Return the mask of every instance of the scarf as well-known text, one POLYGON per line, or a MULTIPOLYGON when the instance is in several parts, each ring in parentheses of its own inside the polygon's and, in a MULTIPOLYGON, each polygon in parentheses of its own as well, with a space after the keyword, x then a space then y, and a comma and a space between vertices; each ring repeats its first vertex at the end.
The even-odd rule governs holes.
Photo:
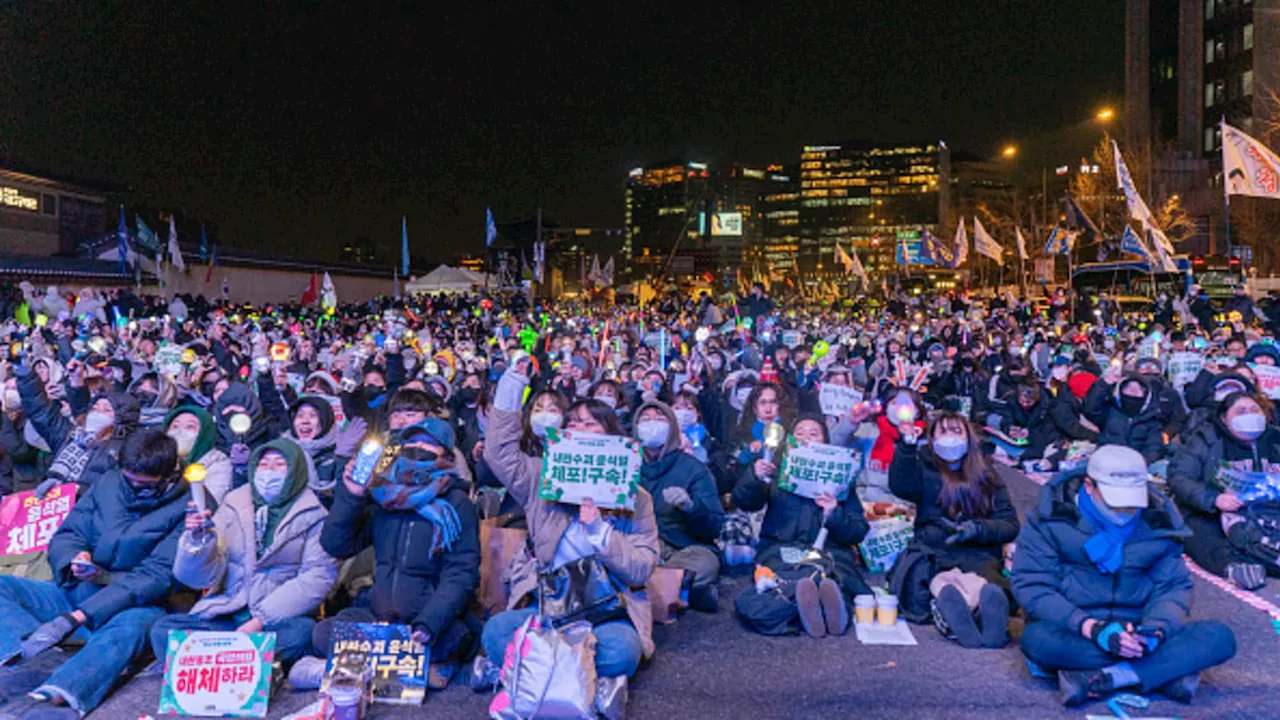
POLYGON ((432 461, 412 461, 402 457, 395 460, 371 488, 370 493, 375 502, 389 511, 413 511, 433 524, 434 532, 429 554, 433 555, 442 550, 450 551, 462 528, 456 509, 438 494, 457 476, 452 453, 432 461))
POLYGON ((169 427, 177 416, 184 414, 191 414, 199 420, 200 429, 190 452, 185 459, 186 463, 196 462, 214 449, 218 433, 216 423, 211 415, 202 408, 189 406, 182 406, 167 412, 163 420, 163 428, 167 431, 169 427))
POLYGON ((1108 517, 1102 509, 1098 507, 1083 485, 1077 496, 1077 505, 1084 516, 1097 531, 1084 544, 1085 552, 1101 573, 1111 575, 1121 566, 1123 546, 1127 542, 1139 525, 1140 512, 1135 512, 1132 518, 1123 524, 1118 524, 1108 517))
POLYGON ((82 427, 75 427, 72 431, 68 440, 58 451, 49 468, 48 476, 58 478, 63 482, 78 482, 92 455, 93 436, 89 435, 82 427))
POLYGON ((254 525, 257 555, 260 559, 273 543, 276 530, 298 497, 307 486, 307 475, 301 466, 304 461, 305 455, 292 440, 281 438, 261 446, 253 451, 249 461, 251 490, 254 506, 254 525), (263 454, 272 449, 284 455, 288 467, 286 483, 278 497, 272 503, 266 503, 253 485, 252 474, 263 454))

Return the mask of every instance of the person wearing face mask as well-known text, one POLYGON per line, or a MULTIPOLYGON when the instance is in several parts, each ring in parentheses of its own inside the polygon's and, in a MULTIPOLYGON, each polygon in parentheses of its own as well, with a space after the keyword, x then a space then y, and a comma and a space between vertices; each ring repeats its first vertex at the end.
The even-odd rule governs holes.
POLYGON ((169 412, 161 424, 166 433, 177 442, 179 460, 185 466, 200 464, 205 470, 204 488, 216 503, 221 503, 222 499, 233 488, 233 472, 230 460, 225 453, 215 447, 217 428, 212 416, 202 409, 193 407, 182 407, 169 412))
POLYGON ((1096 377, 1086 371, 1074 369, 1071 358, 1061 355, 1054 359, 1051 369, 1050 379, 1045 387, 1052 396, 1050 403, 1050 418, 1059 435, 1068 442, 1080 440, 1097 443, 1097 427, 1083 416, 1083 400, 1096 377))
POLYGON ((916 594, 913 598, 898 597, 903 607, 930 606, 940 632, 967 648, 1002 648, 1008 641, 1007 621, 1009 616, 1008 583, 1003 574, 1003 546, 1016 538, 1020 526, 1016 512, 1006 487, 980 449, 972 426, 961 414, 944 412, 935 417, 923 434, 917 426, 905 424, 900 428, 901 439, 889 470, 889 487, 894 495, 917 505, 912 544, 933 553, 935 574, 928 587, 904 587, 899 592, 916 594), (927 438, 927 444, 916 444, 921 437, 927 438))
POLYGON ((320 537, 327 512, 309 486, 305 454, 295 442, 281 437, 256 449, 250 459, 249 483, 227 494, 212 516, 212 528, 190 503, 173 568, 174 577, 187 587, 208 591, 187 614, 171 614, 151 627, 151 646, 157 658, 165 658, 170 630, 208 631, 271 632, 276 634, 275 657, 287 668, 310 651, 315 621, 311 616, 324 600, 338 577, 337 563, 321 546, 320 537))
POLYGON ((82 650, 67 659, 30 694, 42 703, 68 706, 82 717, 95 709, 146 643, 151 626, 165 614, 161 606, 175 586, 172 570, 190 490, 178 472, 176 443, 157 428, 133 433, 122 445, 118 464, 87 489, 50 540, 48 557, 54 578, 50 583, 0 575, 0 665, 30 661, 74 634, 89 636, 82 650))
POLYGON ((1188 414, 1181 395, 1175 387, 1164 379, 1164 370, 1158 359, 1148 357, 1140 359, 1135 363, 1135 371, 1147 380, 1152 390, 1158 408, 1157 412, 1165 438, 1178 438, 1186 426, 1188 414))
POLYGON ((1189 429, 1170 463, 1168 481, 1173 494, 1193 535, 1185 541, 1187 554, 1204 569, 1224 577, 1247 590, 1263 586, 1267 574, 1280 574, 1275 561, 1259 550, 1266 531, 1253 521, 1253 513, 1264 516, 1274 512, 1274 502, 1247 502, 1252 481, 1243 473, 1280 471, 1280 430, 1268 422, 1259 399, 1249 393, 1234 392, 1224 398, 1215 414, 1208 421, 1189 429))
POLYGON ((1217 621, 1190 621, 1193 586, 1183 555, 1183 542, 1190 534, 1172 500, 1150 488, 1145 458, 1133 448, 1105 444, 1092 454, 1085 469, 1062 474, 1042 488, 1038 506, 1027 515, 1018 537, 1011 579, 1014 596, 1029 618, 1021 639, 1021 649, 1034 670, 1056 674, 1063 704, 1071 706, 1103 698, 1125 687, 1146 694, 1157 691, 1176 701, 1190 702, 1198 689, 1201 671, 1230 659, 1236 651, 1232 630, 1217 621))
POLYGON ((16 378, 6 376, 0 384, 3 393, 0 397, 0 450, 7 465, 7 472, 0 473, 0 496, 32 489, 46 478, 49 459, 34 442, 44 443, 30 425, 22 409, 21 396, 17 389, 16 378))
POLYGON ((716 586, 720 571, 720 556, 714 545, 725 519, 714 480, 706 465, 681 449, 680 419, 671 407, 657 401, 643 404, 635 416, 634 435, 644 448, 640 484, 653 497, 658 526, 662 565, 684 569, 693 576, 689 598, 690 607, 703 612, 715 612, 718 606, 718 592, 716 586))
POLYGON ((599 401, 612 408, 626 431, 630 432, 630 414, 628 410, 628 405, 624 402, 622 388, 613 380, 600 380, 588 389, 586 396, 599 401))
POLYGON ((968 417, 972 417, 973 410, 978 407, 979 400, 987 386, 987 378, 972 357, 966 355, 958 358, 939 380, 930 382, 930 393, 939 400, 935 405, 960 412, 968 417))
POLYGON ((247 464, 251 451, 279 434, 274 421, 265 415, 261 401, 248 385, 234 381, 221 393, 214 405, 214 414, 218 431, 215 446, 227 454, 233 468, 233 485, 239 487, 247 482, 247 464), (250 418, 250 429, 242 435, 231 429, 230 419, 241 412, 250 418))
MULTIPOLYGON (((1024 462, 1041 459, 1050 446, 1055 446, 1062 440, 1062 436, 1051 419, 1050 404, 1045 396, 1046 393, 1037 382, 1027 377, 1016 387, 1016 400, 1009 408, 1009 416, 1006 423, 1006 431, 1011 437, 1027 441, 1025 445, 1004 448, 1010 456, 1024 462)), ((1003 446, 1003 441, 997 440, 997 445, 1003 446)))
POLYGON ((1137 374, 1124 375, 1120 366, 1113 363, 1105 374, 1094 383, 1083 401, 1084 415, 1099 428, 1099 443, 1121 445, 1137 449, 1150 465, 1164 457, 1166 449, 1161 420, 1159 402, 1147 379, 1137 374))
POLYGON ((151 427, 159 424, 175 405, 177 400, 177 389, 168 378, 159 373, 149 372, 142 375, 130 385, 128 392, 138 400, 140 408, 139 426, 144 427, 151 427))
POLYGON ((1007 426, 1007 421, 1012 412, 1012 407, 1017 401, 1017 387, 1022 380, 1030 376, 1030 368, 1025 358, 1019 357, 1010 357, 1000 370, 995 370, 986 384, 973 409, 972 419, 975 424, 988 426, 1004 431, 1007 426))

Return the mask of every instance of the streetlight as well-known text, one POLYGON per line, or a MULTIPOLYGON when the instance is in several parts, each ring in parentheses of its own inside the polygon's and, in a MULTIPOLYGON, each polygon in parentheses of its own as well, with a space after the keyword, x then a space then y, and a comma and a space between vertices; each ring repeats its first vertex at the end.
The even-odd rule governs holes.
POLYGON ((1012 158, 1016 156, 1018 152, 1018 149, 1016 145, 1010 144, 1004 147, 1002 151, 1002 156, 1006 158, 1012 158))
POLYGON ((1116 112, 1111 108, 1107 107, 1100 110, 1096 115, 1096 119, 1102 122, 1107 122, 1114 118, 1116 112))

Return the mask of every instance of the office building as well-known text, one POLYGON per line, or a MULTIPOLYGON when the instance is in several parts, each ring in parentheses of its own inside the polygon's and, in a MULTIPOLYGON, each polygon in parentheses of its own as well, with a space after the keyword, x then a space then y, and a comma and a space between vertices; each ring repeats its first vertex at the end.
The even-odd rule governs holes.
POLYGON ((0 255, 75 256, 80 241, 102 235, 107 228, 103 192, 107 188, 95 188, 82 181, 66 181, 0 168, 0 255))
POLYGON ((628 231, 623 246, 624 253, 630 257, 629 275, 637 278, 658 277, 667 267, 668 277, 692 275, 694 271, 692 255, 682 254, 679 258, 673 257, 673 250, 688 249, 684 242, 698 239, 698 210, 708 198, 707 190, 710 174, 706 163, 671 161, 631 170, 626 184, 624 223, 628 231))
POLYGON ((771 174, 771 183, 760 199, 760 214, 762 230, 761 245, 748 249, 748 255, 744 261, 743 276, 746 280, 763 277, 771 281, 780 280, 787 276, 795 277, 799 248, 799 231, 800 185, 797 167, 791 167, 778 174, 771 174))

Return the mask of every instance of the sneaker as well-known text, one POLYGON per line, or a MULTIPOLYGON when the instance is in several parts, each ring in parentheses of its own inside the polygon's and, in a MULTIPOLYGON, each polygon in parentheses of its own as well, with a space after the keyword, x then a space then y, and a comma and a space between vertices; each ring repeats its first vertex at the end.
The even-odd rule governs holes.
POLYGON ((992 584, 987 584, 981 589, 979 597, 979 618, 981 622, 981 638, 983 647, 993 649, 1003 648, 1008 642, 1009 637, 1008 632, 1009 603, 1007 597, 1002 589, 992 584))
POLYGON ((824 578, 818 587, 819 599, 825 622, 827 634, 835 636, 842 635, 847 627, 849 621, 846 603, 842 594, 835 582, 828 578, 824 578))
POLYGON ((1228 580, 1242 589, 1251 591, 1263 587, 1266 582, 1266 571, 1262 565, 1250 563, 1232 563, 1227 565, 1226 576, 1228 580))
POLYGON ((295 662, 288 674, 289 684, 296 690, 317 690, 321 685, 324 677, 326 666, 326 659, 312 656, 306 656, 295 662))
POLYGON ((1058 674, 1059 688, 1063 705, 1068 706, 1075 706, 1091 700, 1097 700, 1107 696, 1114 690, 1110 675, 1104 672, 1096 670, 1061 670, 1058 674))
POLYGON ((432 690, 445 690, 457 672, 460 666, 456 663, 430 663, 428 670, 428 687, 432 690))
POLYGON ((689 606, 696 611, 707 613, 717 613, 719 601, 718 587, 713 583, 702 586, 692 588, 689 594, 689 606))
POLYGON ((1185 704, 1190 703, 1198 690, 1200 679, 1199 673, 1191 673, 1179 677, 1158 688, 1160 692, 1170 699, 1185 704))
POLYGON ((795 597, 802 629, 813 638, 823 638, 826 634, 826 627, 821 608, 818 589, 812 578, 807 577, 797 581, 795 597))
POLYGON ((974 649, 983 647, 983 636, 963 596, 954 586, 948 585, 941 590, 935 599, 934 606, 953 636, 962 647, 974 649))
POLYGON ((490 691, 495 689, 500 681, 502 667, 492 662, 487 656, 479 655, 473 661, 470 673, 470 687, 477 693, 490 691))

